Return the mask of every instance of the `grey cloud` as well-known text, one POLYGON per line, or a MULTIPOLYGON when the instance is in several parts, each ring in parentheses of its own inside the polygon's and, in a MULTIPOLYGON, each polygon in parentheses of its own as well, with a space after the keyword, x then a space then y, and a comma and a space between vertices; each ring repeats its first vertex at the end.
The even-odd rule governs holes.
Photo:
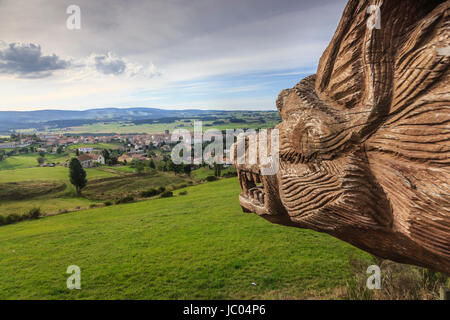
POLYGON ((125 61, 120 58, 114 56, 110 53, 109 53, 105 55, 98 55, 94 56, 94 61, 97 72, 98 71, 106 75, 119 75, 124 73, 127 67, 127 65, 125 61))
POLYGON ((44 78, 50 76, 54 71, 66 69, 71 65, 69 61, 63 60, 54 54, 50 55, 43 55, 40 46, 32 43, 27 44, 23 43, 11 43, 8 45, 3 45, 0 49, 0 73, 11 74, 24 78, 44 78))

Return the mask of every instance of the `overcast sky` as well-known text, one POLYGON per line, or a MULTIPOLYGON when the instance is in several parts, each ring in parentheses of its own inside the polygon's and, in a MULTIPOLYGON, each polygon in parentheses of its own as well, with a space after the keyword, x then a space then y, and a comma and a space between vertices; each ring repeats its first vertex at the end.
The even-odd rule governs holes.
POLYGON ((102 107, 155 107, 175 109, 191 108, 208 109, 242 109, 275 110, 275 100, 280 90, 295 85, 300 79, 315 72, 319 58, 334 33, 345 5, 346 0, 122 0, 58 0, 0 0, 0 110, 72 109, 77 110, 102 107), (69 30, 65 21, 71 16, 65 12, 72 3, 81 8, 81 29, 69 30))

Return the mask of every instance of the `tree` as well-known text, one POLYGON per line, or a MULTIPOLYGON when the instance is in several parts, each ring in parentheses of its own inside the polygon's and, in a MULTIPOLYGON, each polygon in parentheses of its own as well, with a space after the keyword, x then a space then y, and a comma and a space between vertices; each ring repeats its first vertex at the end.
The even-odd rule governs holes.
POLYGON ((135 165, 136 171, 137 169, 138 174, 142 174, 143 173, 145 169, 144 164, 143 162, 139 162, 135 165))
POLYGON ((78 150, 77 148, 75 153, 77 157, 80 155, 79 148, 78 150))
POLYGON ((109 161, 108 159, 108 164, 111 165, 117 165, 118 163, 118 158, 115 156, 110 156, 109 161))
POLYGON ((102 156, 104 157, 106 163, 109 159, 110 161, 110 154, 108 150, 106 149, 105 148, 102 152, 102 156))
POLYGON ((46 158, 40 157, 38 157, 37 160, 38 164, 41 165, 44 163, 45 159, 46 158))
POLYGON ((186 164, 183 169, 184 173, 188 175, 189 177, 191 173, 191 166, 190 164, 186 164))
POLYGON ((176 170, 176 166, 170 158, 166 163, 166 171, 170 171, 168 172, 172 171, 175 172, 176 170))
POLYGON ((40 157, 45 157, 45 152, 44 151, 40 151, 39 153, 40 157))
POLYGON ((61 154, 63 151, 62 145, 61 147, 60 145, 57 149, 57 154, 61 154))
POLYGON ((222 166, 221 164, 216 164, 218 163, 214 162, 214 168, 215 174, 213 174, 217 177, 220 177, 221 176, 222 166))
POLYGON ((151 169, 155 169, 156 167, 154 162, 153 159, 151 159, 149 165, 149 166, 151 169))
POLYGON ((83 168, 80 162, 77 158, 72 158, 69 167, 70 171, 69 176, 70 174, 70 182, 75 186, 77 194, 77 196, 81 196, 81 190, 86 186, 87 182, 86 176, 86 172, 83 168))

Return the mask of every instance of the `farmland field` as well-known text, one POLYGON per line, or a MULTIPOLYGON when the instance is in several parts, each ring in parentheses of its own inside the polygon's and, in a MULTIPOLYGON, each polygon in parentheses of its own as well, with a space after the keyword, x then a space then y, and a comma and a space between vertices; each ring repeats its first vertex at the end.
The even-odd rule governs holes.
MULTIPOLYGON (((46 214, 53 214, 63 210, 72 210, 78 208, 88 208, 91 203, 95 203, 95 200, 83 198, 74 198, 74 188, 69 181, 69 169, 65 167, 58 166, 54 167, 37 167, 24 169, 6 170, 0 170, 0 214, 5 216, 11 213, 15 213, 21 215, 33 208, 41 208, 42 212, 46 214), (25 190, 27 187, 34 186, 36 191, 43 193, 40 195, 32 196, 32 192, 28 192, 29 196, 18 200, 14 200, 9 197, 2 199, 1 195, 5 193, 5 189, 11 188, 10 183, 17 183, 17 188, 25 190), (58 182, 66 186, 61 191, 56 193, 46 194, 42 186, 51 182, 58 182)), ((114 173, 114 171, 103 170, 100 168, 86 168, 88 181, 98 179, 118 176, 121 172, 114 173)))
POLYGON ((91 148, 89 147, 96 149, 118 149, 121 144, 113 143, 98 143, 92 144, 84 143, 80 143, 78 144, 73 144, 67 147, 68 150, 75 150, 79 148, 91 148))
MULTIPOLYGON (((90 205, 102 203, 109 200, 114 201, 129 195, 139 198, 142 191, 161 187, 175 189, 182 185, 193 184, 205 179, 208 175, 214 175, 214 170, 204 167, 193 171, 190 177, 169 172, 155 172, 142 175, 135 174, 135 169, 129 166, 86 168, 88 183, 83 192, 83 198, 76 197, 74 188, 69 181, 69 169, 61 166, 55 167, 35 167, 23 169, 7 170, 0 170, 0 215, 6 216, 11 213, 23 215, 33 208, 40 208, 43 215, 49 215, 69 210, 87 209, 90 205)), ((223 175, 234 168, 222 170, 223 175)))
MULTIPOLYGON (((164 130, 168 130, 172 132, 177 129, 186 129, 192 131, 195 119, 188 120, 179 120, 169 123, 137 124, 126 122, 98 123, 85 125, 77 127, 72 127, 68 129, 64 129, 64 133, 70 133, 74 134, 87 133, 98 134, 102 133, 106 134, 113 133, 119 134, 142 133, 152 134, 164 132, 164 130)), ((211 129, 223 130, 227 129, 246 128, 256 129, 263 128, 270 128, 277 124, 280 121, 269 121, 264 123, 258 122, 236 123, 213 124, 213 121, 202 121, 204 131, 211 129)), ((61 133, 63 132, 57 129, 52 131, 54 133, 61 133)))
MULTIPOLYGON (((2 161, 0 161, 0 170, 22 169, 24 168, 37 167, 38 165, 37 159, 39 155, 35 153, 31 154, 19 155, 8 157, 2 161)), ((60 155, 56 154, 46 154, 44 158, 46 162, 53 163, 63 163, 69 159, 69 154, 63 154, 60 155)))
POLYGON ((244 298, 257 299, 321 297, 344 285, 350 277, 348 258, 352 255, 367 258, 367 254, 347 244, 329 236, 311 231, 274 225, 254 215, 242 213, 236 197, 240 191, 237 179, 232 178, 186 188, 187 195, 178 195, 178 190, 174 198, 159 199, 69 213, 0 227, 0 299, 181 299, 244 298), (68 265, 78 265, 81 269, 81 290, 70 291, 66 287, 68 265))
MULTIPOLYGON (((57 166, 55 167, 39 167, 22 169, 8 170, 0 170, 0 183, 11 182, 16 182, 34 180, 69 180, 69 168, 61 166, 57 166)), ((103 178, 107 177, 114 176, 114 174, 110 172, 103 170, 95 168, 87 168, 86 170, 88 179, 97 178, 103 178)))
POLYGON ((9 214, 14 213, 20 215, 27 213, 30 209, 39 208, 43 214, 50 215, 60 213, 66 211, 70 211, 82 209, 88 209, 90 205, 97 202, 85 198, 81 198, 67 197, 62 196, 60 197, 39 197, 35 199, 26 200, 6 201, 0 201, 0 215, 6 216, 9 214))

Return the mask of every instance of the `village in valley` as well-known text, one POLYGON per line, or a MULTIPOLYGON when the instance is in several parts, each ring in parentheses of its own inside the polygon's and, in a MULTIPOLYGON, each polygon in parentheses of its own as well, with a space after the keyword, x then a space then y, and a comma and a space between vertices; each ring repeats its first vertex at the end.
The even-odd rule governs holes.
POLYGON ((190 185, 213 181, 226 177, 233 177, 238 174, 232 165, 215 163, 209 164, 203 162, 175 164, 171 156, 172 150, 177 142, 171 141, 171 132, 165 129, 162 133, 120 134, 98 134, 86 133, 82 134, 20 133, 13 132, 0 138, 0 225, 21 221, 31 215, 31 211, 39 209, 39 216, 45 216, 88 209, 94 207, 138 201, 154 197, 163 197, 172 196, 174 191, 190 185), (75 175, 73 172, 74 163, 80 168, 75 175))
POLYGON ((134 161, 140 161, 163 160, 163 153, 170 152, 170 134, 169 130, 165 130, 165 132, 160 134, 110 135, 95 136, 91 135, 47 135, 49 134, 35 135, 11 134, 10 138, 4 138, 5 142, 0 142, 0 160, 20 154, 26 154, 35 153, 43 155, 44 161, 38 165, 51 167, 58 165, 67 166, 68 159, 64 162, 53 162, 45 161, 45 154, 60 154, 72 150, 84 168, 89 168, 98 165, 109 165, 128 164, 134 161), (109 153, 106 157, 105 150, 109 153))

